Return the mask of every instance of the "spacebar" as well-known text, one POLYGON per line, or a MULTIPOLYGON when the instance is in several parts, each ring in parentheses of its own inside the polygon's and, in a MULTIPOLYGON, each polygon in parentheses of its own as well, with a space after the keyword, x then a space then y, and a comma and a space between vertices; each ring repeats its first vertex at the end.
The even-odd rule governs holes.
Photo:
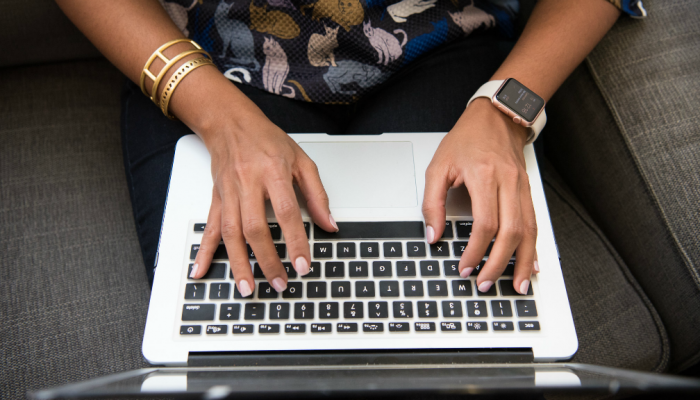
POLYGON ((425 238, 423 221, 399 221, 397 222, 338 222, 339 231, 332 233, 327 232, 314 224, 314 240, 339 239, 421 239, 425 238))

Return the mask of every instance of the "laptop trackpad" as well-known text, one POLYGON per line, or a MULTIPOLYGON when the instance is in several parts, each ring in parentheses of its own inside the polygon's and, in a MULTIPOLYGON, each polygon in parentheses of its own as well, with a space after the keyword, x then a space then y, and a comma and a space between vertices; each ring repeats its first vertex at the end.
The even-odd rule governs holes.
POLYGON ((415 207, 417 203, 417 195, 412 142, 300 142, 299 145, 318 166, 320 176, 333 208, 388 208, 415 207))

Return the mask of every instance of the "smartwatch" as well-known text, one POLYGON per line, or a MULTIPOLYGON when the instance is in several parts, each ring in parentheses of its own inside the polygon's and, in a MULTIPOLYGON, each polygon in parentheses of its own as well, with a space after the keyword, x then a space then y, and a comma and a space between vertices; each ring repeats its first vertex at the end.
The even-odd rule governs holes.
POLYGON ((525 144, 530 144, 534 142, 545 125, 547 120, 544 108, 545 104, 544 100, 538 95, 513 78, 503 80, 490 81, 481 86, 468 102, 467 107, 477 98, 482 97, 490 98, 493 105, 502 112, 512 118, 514 123, 521 125, 530 129, 530 134, 525 144))

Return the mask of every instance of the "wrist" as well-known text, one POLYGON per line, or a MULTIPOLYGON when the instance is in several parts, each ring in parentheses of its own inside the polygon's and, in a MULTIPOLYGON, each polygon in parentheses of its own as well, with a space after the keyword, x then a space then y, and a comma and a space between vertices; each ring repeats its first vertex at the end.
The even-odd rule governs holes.
POLYGON ((530 129, 516 123, 508 116, 495 107, 488 98, 482 97, 474 100, 465 111, 463 115, 469 115, 469 119, 478 116, 488 119, 494 127, 501 127, 500 131, 505 131, 512 140, 524 147, 527 140, 530 135, 530 129))

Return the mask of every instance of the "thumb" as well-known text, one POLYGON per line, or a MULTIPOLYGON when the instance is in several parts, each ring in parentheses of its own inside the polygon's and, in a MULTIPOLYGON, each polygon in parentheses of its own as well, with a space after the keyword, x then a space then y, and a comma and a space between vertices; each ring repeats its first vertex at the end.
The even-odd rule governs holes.
POLYGON ((431 244, 435 243, 442 235, 445 227, 445 221, 446 215, 445 206, 447 191, 450 186, 446 174, 437 172, 434 168, 429 167, 426 171, 426 180, 422 210, 426 224, 426 233, 428 242, 431 244))
POLYGON ((317 166, 310 158, 306 157, 304 161, 301 161, 299 170, 295 177, 296 181, 306 200, 308 211, 316 225, 328 232, 334 232, 338 231, 338 227, 330 212, 328 196, 324 188, 319 175, 317 166))

